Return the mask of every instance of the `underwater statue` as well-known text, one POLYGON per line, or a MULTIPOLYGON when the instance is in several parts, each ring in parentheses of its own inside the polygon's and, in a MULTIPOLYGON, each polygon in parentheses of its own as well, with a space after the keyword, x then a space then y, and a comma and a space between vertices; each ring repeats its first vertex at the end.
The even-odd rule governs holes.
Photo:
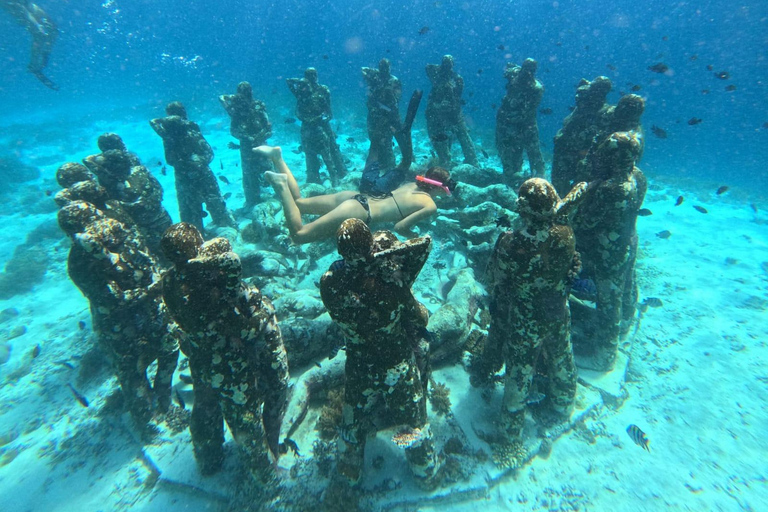
POLYGON ((374 236, 364 222, 358 219, 348 219, 343 222, 337 233, 338 250, 343 259, 334 263, 321 279, 320 288, 322 299, 332 318, 341 328, 347 340, 344 397, 338 451, 337 472, 346 482, 357 483, 362 476, 364 451, 367 437, 375 433, 374 416, 384 408, 391 425, 400 428, 392 441, 403 448, 417 481, 428 487, 433 482, 437 467, 437 458, 427 419, 428 344, 425 338, 428 315, 426 308, 413 296, 411 288, 428 257, 432 240, 428 236, 400 243, 390 232, 379 232, 374 236))
POLYGON ((246 209, 250 209, 260 201, 260 182, 264 172, 272 169, 269 160, 259 154, 252 151, 256 147, 266 144, 267 139, 272 135, 272 128, 266 110, 264 102, 253 98, 252 88, 249 82, 245 81, 238 84, 236 93, 229 95, 219 95, 219 101, 231 118, 230 134, 238 140, 241 159, 242 175, 246 209))
POLYGON ((221 194, 216 178, 209 166, 214 156, 212 148, 204 138, 198 125, 188 119, 185 107, 179 102, 171 102, 166 107, 167 117, 150 120, 150 125, 163 140, 166 161, 174 167, 177 198, 179 206, 180 219, 193 225, 203 231, 203 203, 210 214, 214 223, 219 226, 236 226, 234 221, 227 209, 225 201, 221 194))
POLYGON ((544 161, 541 153, 537 120, 537 112, 544 93, 543 84, 536 78, 537 62, 530 58, 525 60, 521 66, 508 64, 503 74, 507 81, 506 94, 503 98, 496 117, 496 146, 502 163, 504 180, 512 186, 521 179, 523 152, 526 152, 529 162, 532 176, 544 177, 544 161))
POLYGON ((578 86, 575 99, 576 103, 575 109, 565 118, 563 125, 554 138, 554 146, 552 170, 552 184, 560 195, 566 194, 574 184, 583 181, 588 181, 588 177, 580 174, 579 162, 584 159, 592 146, 595 138, 603 130, 606 119, 605 113, 610 108, 605 102, 608 94, 611 90, 612 84, 609 78, 601 76, 590 82, 585 79, 581 80, 578 86))
POLYGON ((58 86, 43 73, 48 64, 51 51, 58 37, 58 30, 56 25, 46 12, 36 4, 25 0, 0 0, 0 8, 5 10, 21 25, 25 27, 32 37, 32 42, 30 58, 28 69, 42 84, 51 89, 58 90, 58 86))
POLYGON ((521 225, 499 236, 487 270, 487 278, 491 296, 489 332, 483 355, 473 369, 473 384, 482 384, 505 363, 506 367, 502 417, 504 443, 521 444, 527 404, 531 402, 531 395, 542 394, 546 397, 538 405, 558 422, 570 417, 576 392, 577 376, 571 343, 568 297, 571 284, 580 269, 573 229, 568 224, 567 217, 583 198, 587 183, 579 183, 562 201, 549 181, 534 177, 524 182, 519 190, 517 204, 521 225), (538 384, 538 375, 545 376, 546 385, 538 384))
POLYGON ((111 200, 118 201, 123 212, 130 216, 135 226, 144 238, 147 245, 155 257, 161 256, 159 244, 163 233, 172 224, 171 217, 162 205, 163 190, 158 180, 140 162, 136 155, 128 151, 123 141, 116 133, 105 133, 98 138, 98 146, 102 153, 86 157, 83 161, 85 165, 97 178, 99 183, 106 191, 111 200))
POLYGON ((463 78, 454 69, 454 58, 450 55, 445 55, 440 64, 427 64, 426 73, 432 84, 432 88, 429 94, 426 110, 427 129, 430 140, 438 157, 440 166, 450 168, 451 162, 451 147, 453 136, 457 138, 464 156, 464 163, 477 166, 478 162, 474 145, 470 137, 462 112, 462 98, 464 83, 463 78))
POLYGON ((174 267, 164 275, 164 299, 173 317, 189 338, 180 347, 189 360, 194 389, 194 403, 190 425, 195 457, 201 472, 207 475, 220 470, 224 457, 224 420, 229 427, 235 440, 245 453, 248 468, 256 479, 264 483, 272 481, 275 475, 270 455, 278 458, 279 432, 287 400, 288 363, 281 333, 271 302, 254 287, 243 283, 241 262, 225 238, 216 238, 204 243, 199 230, 189 223, 178 223, 169 228, 162 240, 163 251, 174 267))
POLYGON ((618 344, 623 331, 627 331, 634 314, 637 295, 635 279, 635 264, 637 253, 636 221, 647 190, 647 180, 635 163, 640 153, 641 145, 637 132, 617 132, 603 140, 591 154, 588 160, 590 187, 572 221, 583 268, 580 278, 594 282, 594 298, 596 310, 578 301, 572 301, 574 346, 580 366, 601 371, 613 370, 617 354, 618 344))
POLYGON ((144 432, 156 409, 160 413, 167 411, 171 402, 171 381, 177 364, 181 331, 168 315, 162 299, 162 288, 158 267, 137 232, 119 221, 108 217, 91 203, 75 200, 63 205, 58 214, 59 227, 73 240, 68 259, 68 272, 71 279, 89 301, 93 325, 99 344, 109 356, 120 385, 127 409, 138 428, 144 432), (157 366, 153 384, 148 383, 147 369, 156 360, 157 366))
POLYGON ((395 167, 395 156, 392 147, 392 138, 395 133, 401 131, 402 127, 399 115, 399 104, 402 93, 401 81, 391 73, 391 65, 389 59, 383 58, 378 64, 378 68, 362 67, 362 73, 367 85, 367 107, 368 111, 367 124, 368 134, 371 145, 371 151, 377 152, 379 164, 382 168, 395 167))
POLYGON ((326 86, 318 83, 318 77, 316 69, 310 67, 305 70, 304 78, 290 78, 286 80, 288 88, 297 99, 296 115, 301 122, 301 135, 302 147, 306 157, 307 182, 322 184, 319 171, 321 165, 319 155, 327 168, 331 182, 335 185, 346 175, 347 171, 342 154, 336 140, 336 136, 330 124, 332 117, 330 89, 326 86))

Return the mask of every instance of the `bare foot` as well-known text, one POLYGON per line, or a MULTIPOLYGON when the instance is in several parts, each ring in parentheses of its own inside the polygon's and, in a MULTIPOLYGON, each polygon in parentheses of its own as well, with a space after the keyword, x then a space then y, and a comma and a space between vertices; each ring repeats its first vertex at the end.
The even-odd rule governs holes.
POLYGON ((266 171, 264 174, 266 181, 277 191, 288 186, 288 177, 287 175, 270 171, 266 171))
POLYGON ((280 146, 274 146, 262 145, 253 149, 254 152, 263 154, 265 156, 275 161, 282 159, 282 152, 280 146))

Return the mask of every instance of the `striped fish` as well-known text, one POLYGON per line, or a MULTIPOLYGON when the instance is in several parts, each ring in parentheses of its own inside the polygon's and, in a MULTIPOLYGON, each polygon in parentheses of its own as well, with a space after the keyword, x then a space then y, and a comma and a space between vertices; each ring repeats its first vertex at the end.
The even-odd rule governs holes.
POLYGON ((649 441, 645 433, 637 426, 631 423, 626 430, 631 439, 638 445, 650 452, 649 441))

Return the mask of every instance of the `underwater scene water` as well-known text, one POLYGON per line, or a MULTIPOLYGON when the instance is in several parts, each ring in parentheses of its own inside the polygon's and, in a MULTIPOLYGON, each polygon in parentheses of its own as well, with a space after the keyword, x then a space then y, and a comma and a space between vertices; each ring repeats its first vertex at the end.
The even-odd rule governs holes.
POLYGON ((764 510, 768 504, 768 345, 768 6, 765 2, 427 1, 182 2, 174 0, 0 1, 0 269, 0 484, 3 511, 387 511, 764 510))

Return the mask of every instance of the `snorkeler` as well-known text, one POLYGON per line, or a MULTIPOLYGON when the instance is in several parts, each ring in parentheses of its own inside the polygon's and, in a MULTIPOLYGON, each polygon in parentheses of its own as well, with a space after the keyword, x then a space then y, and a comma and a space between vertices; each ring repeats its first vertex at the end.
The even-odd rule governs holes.
POLYGON ((58 36, 58 30, 56 25, 50 18, 47 13, 36 4, 22 0, 0 0, 0 6, 14 17, 18 24, 23 25, 32 37, 32 43, 30 61, 27 69, 44 85, 49 88, 55 90, 59 89, 58 85, 43 74, 43 70, 47 65, 52 48, 58 36))

